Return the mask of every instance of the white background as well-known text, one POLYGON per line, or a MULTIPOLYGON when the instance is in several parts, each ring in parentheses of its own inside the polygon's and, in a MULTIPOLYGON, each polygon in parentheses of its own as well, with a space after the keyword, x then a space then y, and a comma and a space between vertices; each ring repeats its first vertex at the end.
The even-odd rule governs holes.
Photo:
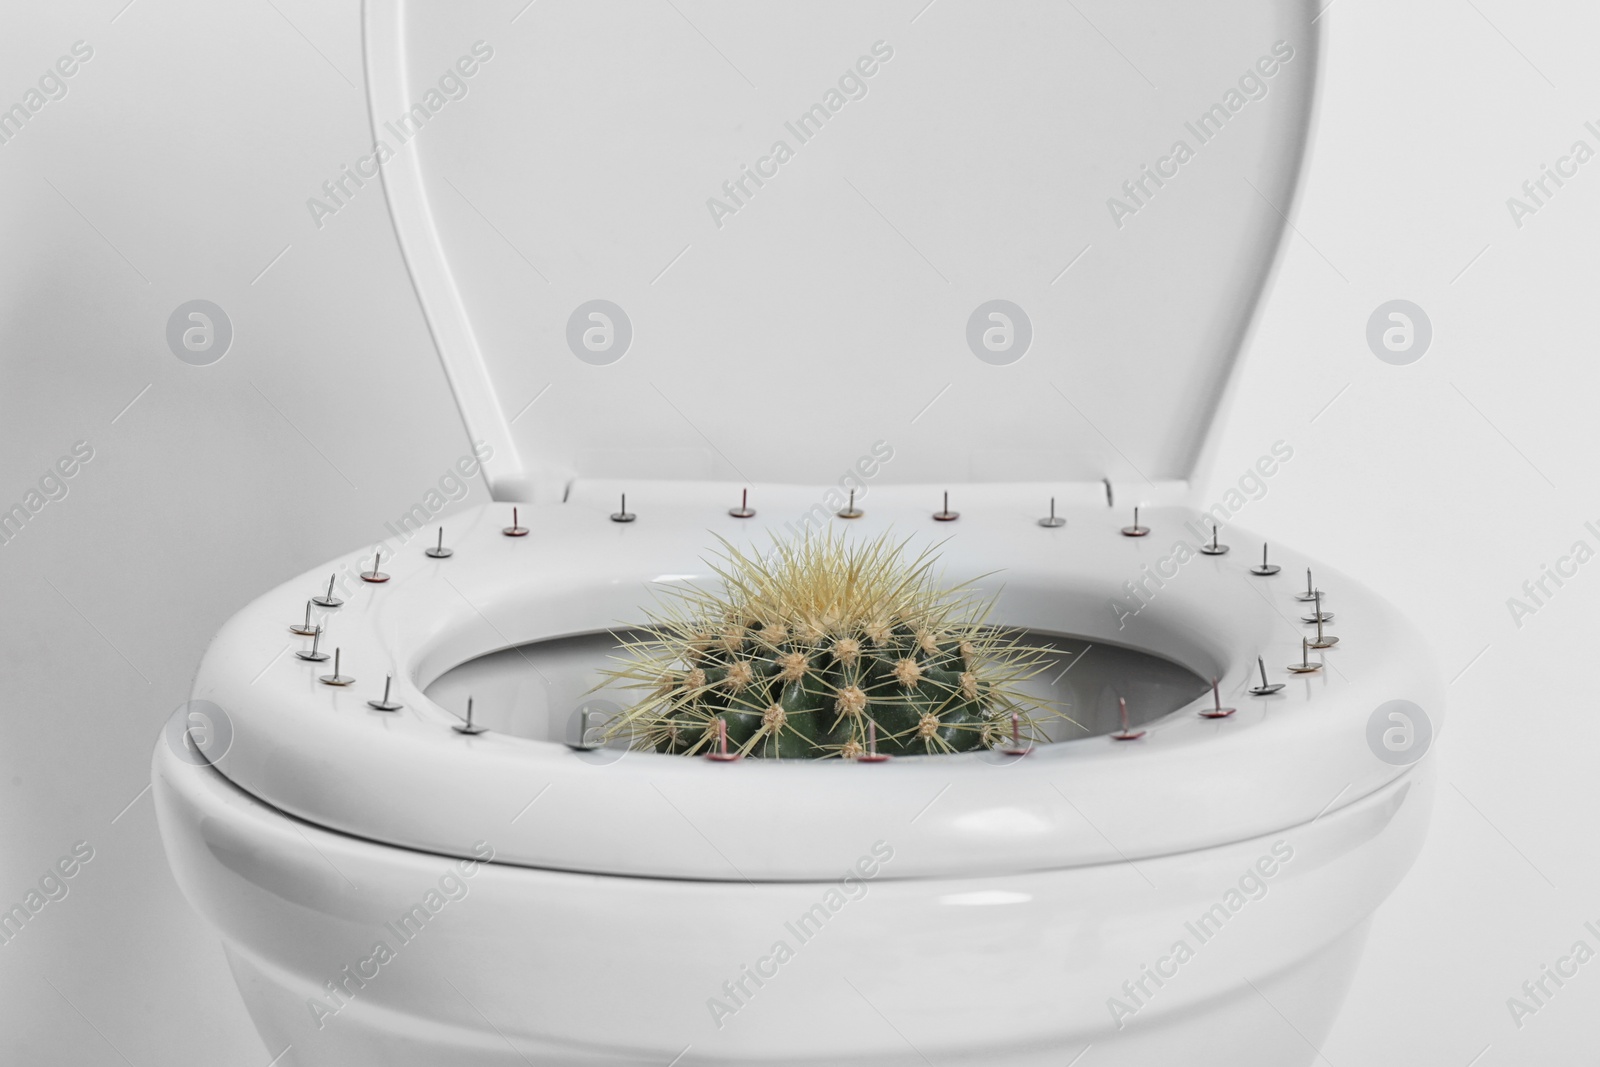
MULTIPOLYGON (((147 793, 149 753, 161 723, 182 700, 209 635, 248 598, 325 558, 376 539, 469 448, 376 194, 361 197, 317 231, 303 202, 366 142, 358 12, 352 3, 115 1, 9 6, 0 38, 0 102, 11 103, 80 38, 96 55, 0 154, 3 388, 0 392, 0 505, 7 507, 80 438, 96 456, 0 555, 4 716, 0 736, 0 901, 13 902, 79 839, 97 855, 0 956, 3 1059, 27 1064, 262 1064, 271 1058, 251 1028, 215 938, 178 894, 166 866, 147 793), (237 331, 232 352, 211 368, 186 367, 165 349, 164 322, 175 305, 201 296, 225 307, 237 331)), ((1433 831, 1414 871, 1377 915, 1359 976, 1320 1061, 1335 1064, 1582 1064, 1599 1058, 1600 962, 1592 962, 1519 1031, 1505 1000, 1568 948, 1600 914, 1594 817, 1600 806, 1591 627, 1600 603, 1600 561, 1587 566, 1518 629, 1505 602, 1581 537, 1600 515, 1590 422, 1600 377, 1591 357, 1600 161, 1591 162, 1519 230, 1504 201, 1570 146, 1600 109, 1592 52, 1600 17, 1579 3, 1336 1, 1321 21, 1330 39, 1310 169, 1281 267, 1246 352, 1210 477, 1210 500, 1280 437, 1296 454, 1239 520, 1357 575, 1423 622, 1450 688, 1433 831), (1421 304, 1435 327, 1431 351, 1406 368, 1378 362, 1363 340, 1367 315, 1393 297, 1421 304)), ((504 49, 534 28, 510 0, 504 49)))

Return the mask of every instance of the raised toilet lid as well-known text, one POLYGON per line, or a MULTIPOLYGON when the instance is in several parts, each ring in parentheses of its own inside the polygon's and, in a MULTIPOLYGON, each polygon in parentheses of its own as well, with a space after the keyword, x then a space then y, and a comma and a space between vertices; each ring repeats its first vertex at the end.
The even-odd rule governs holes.
POLYGON ((685 479, 811 484, 832 480, 882 438, 897 450, 881 482, 1178 481, 1189 476, 1280 243, 1307 144, 1319 53, 1310 0, 1168 0, 1152 3, 798 2, 536 5, 504 18, 461 5, 374 0, 366 5, 368 87, 385 192, 404 253, 470 434, 494 449, 485 471, 497 500, 560 500, 572 478, 685 479))

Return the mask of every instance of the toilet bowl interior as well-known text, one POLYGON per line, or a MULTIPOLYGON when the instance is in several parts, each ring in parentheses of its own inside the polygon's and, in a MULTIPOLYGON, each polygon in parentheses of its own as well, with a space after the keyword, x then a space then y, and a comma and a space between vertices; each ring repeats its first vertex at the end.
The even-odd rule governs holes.
MULTIPOLYGON (((601 631, 524 644, 473 658, 445 672, 423 690, 427 698, 463 717, 469 696, 474 700, 474 721, 505 734, 540 741, 599 744, 607 721, 638 699, 634 691, 610 685, 594 689, 628 631, 601 631)), ((1118 697, 1128 699, 1131 724, 1149 723, 1194 701, 1210 684, 1189 668, 1145 650, 1029 629, 1021 635, 1026 644, 1051 649, 1046 667, 1023 685, 1028 694, 1050 701, 1067 718, 1046 721, 1045 733, 1053 743, 1103 736, 1120 727, 1118 697)), ((627 747, 624 740, 612 740, 611 747, 627 747)))

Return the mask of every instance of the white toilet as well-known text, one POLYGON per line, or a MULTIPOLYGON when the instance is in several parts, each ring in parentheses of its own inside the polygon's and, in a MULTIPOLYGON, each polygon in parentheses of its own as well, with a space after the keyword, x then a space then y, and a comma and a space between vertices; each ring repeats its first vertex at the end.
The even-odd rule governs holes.
POLYGON ((1238 513, 1293 457, 1292 442, 1263 441, 1262 460, 1214 505, 1191 490, 1285 222, 1310 124, 1318 50, 1314 7, 1279 0, 1139 10, 1029 4, 534 6, 480 25, 458 10, 368 0, 365 62, 384 185, 347 183, 349 197, 384 196, 495 504, 392 524, 385 538, 266 592, 222 628, 153 756, 156 808, 177 882, 217 932, 268 1052, 286 1064, 1289 1064, 1313 1062, 1359 959, 1369 917, 1407 870, 1425 835, 1443 688, 1414 627, 1356 582, 1274 544, 1270 572, 1238 513), (619 630, 642 623, 656 586, 708 581, 715 535, 751 545, 819 528, 942 541, 947 575, 998 593, 994 618, 1057 645, 1062 669, 1038 680, 1077 719, 1023 757, 988 752, 872 763, 708 760, 597 746, 595 724, 626 695, 588 692, 619 630), (1319 609, 1338 645, 1309 650, 1319 609), (1308 567, 1326 600, 1302 602, 1308 567))

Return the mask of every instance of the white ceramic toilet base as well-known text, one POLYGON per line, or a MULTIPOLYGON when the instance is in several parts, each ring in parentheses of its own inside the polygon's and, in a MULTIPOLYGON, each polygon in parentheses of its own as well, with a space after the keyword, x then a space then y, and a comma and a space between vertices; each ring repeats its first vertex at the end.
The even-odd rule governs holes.
POLYGON ((164 839, 182 890, 223 937, 243 996, 271 1055, 304 1067, 560 1064, 883 1064, 1061 1065, 1092 1044, 1083 1064, 1287 1065, 1312 1062, 1354 972, 1369 915, 1403 875, 1421 843, 1431 803, 1431 761, 1322 818, 1257 839, 1126 863, 981 877, 893 879, 893 859, 817 926, 794 930, 795 920, 828 899, 830 883, 747 883, 598 876, 461 860, 368 842, 295 820, 249 796, 208 767, 191 767, 159 747, 154 777, 164 839), (716 1019, 710 1006, 750 966, 772 971, 737 1010, 716 1019), (1136 1002, 1122 984, 1139 982, 1147 965, 1172 975, 1136 1002), (420 907, 433 910, 399 938, 395 922, 420 907), (1113 996, 1129 1008, 1120 1031, 1111 1024, 1113 996), (1201 932, 1193 925, 1218 905, 1226 916, 1201 932), (763 963, 780 940, 792 946, 789 959, 763 963), (341 980, 351 995, 331 999, 325 990, 341 980), (1178 940, 1191 946, 1186 960, 1169 957, 1178 940), (393 958, 373 963, 380 940, 393 958), (1243 886, 1233 913, 1228 892, 1243 886))

